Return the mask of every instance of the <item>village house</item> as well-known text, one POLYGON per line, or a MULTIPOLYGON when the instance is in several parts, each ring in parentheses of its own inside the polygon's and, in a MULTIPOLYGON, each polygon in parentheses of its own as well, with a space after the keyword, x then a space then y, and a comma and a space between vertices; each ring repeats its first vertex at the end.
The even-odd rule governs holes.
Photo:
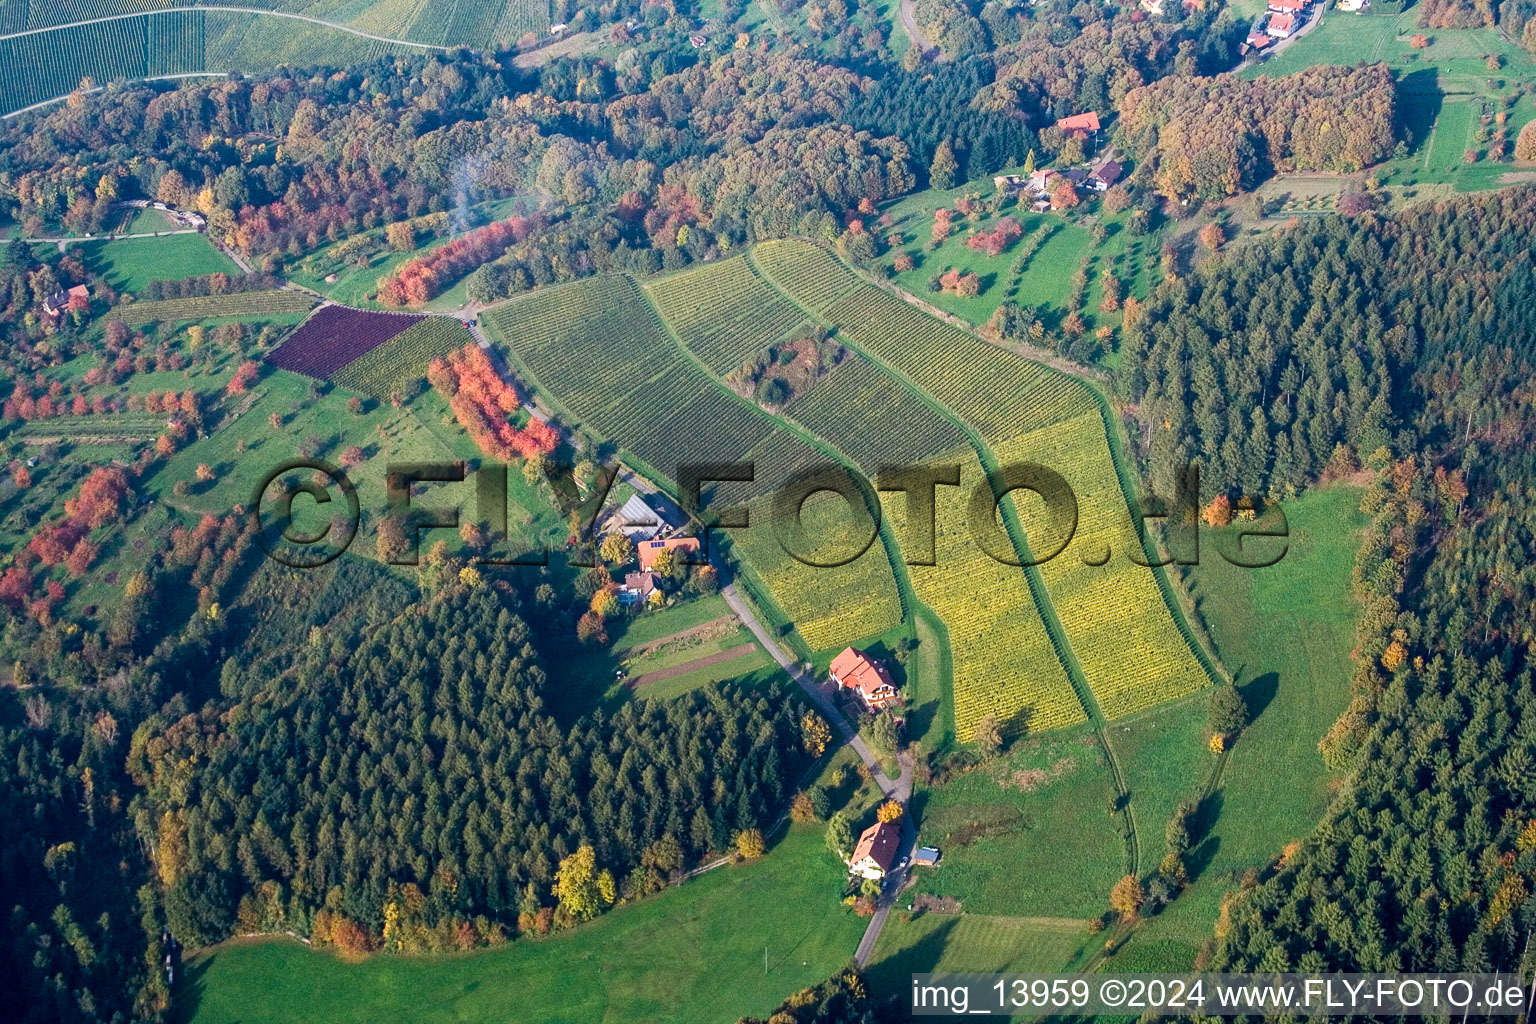
POLYGON ((43 311, 50 316, 57 316, 68 308, 71 300, 78 299, 83 303, 88 301, 90 292, 86 285, 77 285, 65 290, 59 290, 45 298, 42 305, 43 311))
POLYGON ((1095 168, 1088 177, 1087 181, 1088 187, 1097 192, 1105 192, 1118 181, 1123 171, 1123 165, 1113 160, 1106 160, 1095 168))
POLYGON ((848 646, 832 662, 829 669, 830 679, 839 687, 854 690, 870 710, 877 710, 900 702, 900 697, 890 675, 882 663, 848 646))
POLYGON ((1269 19, 1266 31, 1269 35, 1279 39, 1285 39, 1292 35, 1296 28, 1294 16, 1287 14, 1274 14, 1269 19))
POLYGON ((659 553, 664 550, 673 550, 681 553, 696 551, 701 547, 697 537, 673 537, 675 538, 648 540, 641 542, 637 547, 637 555, 641 572, 650 572, 659 553))
POLYGON ((1271 13, 1296 15, 1305 12, 1309 5, 1309 0, 1268 0, 1267 8, 1271 13))
POLYGON ((1247 38, 1245 42, 1248 47, 1257 50, 1262 50, 1272 45, 1274 39, 1261 29, 1255 29, 1247 38))
POLYGON ((1089 141, 1090 137, 1096 137, 1100 129, 1100 121, 1096 112, 1090 111, 1059 119, 1056 123, 1056 127, 1060 129, 1070 138, 1075 138, 1083 142, 1089 141))
POLYGON ((849 863, 850 873, 869 879, 880 880, 890 871, 900 844, 900 826, 895 823, 878 822, 864 831, 860 836, 849 863))
POLYGON ((657 592, 657 583, 655 575, 648 571, 628 573, 619 592, 620 603, 624 605, 633 605, 649 601, 653 594, 657 592))

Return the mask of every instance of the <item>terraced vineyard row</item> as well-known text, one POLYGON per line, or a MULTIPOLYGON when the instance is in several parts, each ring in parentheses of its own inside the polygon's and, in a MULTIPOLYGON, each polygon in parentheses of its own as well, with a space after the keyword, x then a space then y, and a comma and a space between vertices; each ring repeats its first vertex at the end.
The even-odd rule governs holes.
POLYGON ((789 408, 789 414, 812 433, 831 442, 868 473, 877 472, 882 466, 914 464, 963 447, 967 441, 959 429, 929 408, 920 397, 879 370, 861 356, 851 353, 832 372, 789 408))
MULTIPOLYGON (((1153 571, 1127 557, 1139 546, 1106 441, 1100 413, 1096 410, 995 446, 1000 463, 1028 461, 1051 468, 1067 479, 1078 501, 1078 526, 1071 544, 1059 555, 1041 566, 1041 577, 1069 644, 1105 717, 1114 719, 1181 696, 1207 685, 1208 677, 1170 613, 1153 571), (1087 565, 1084 560, 1099 561, 1107 549, 1111 556, 1106 565, 1087 565)), ((1020 509, 1027 533, 1032 522, 1044 526, 1032 496, 1020 509)))
POLYGON ((403 332, 352 361, 331 375, 330 380, 335 384, 383 400, 410 380, 424 378, 432 358, 443 357, 473 340, 456 319, 432 315, 417 322, 403 332))
MULTIPOLYGON (((607 276, 534 293, 487 313, 492 329, 536 381, 586 425, 672 480, 683 464, 751 460, 757 464, 756 483, 727 483, 704 489, 705 504, 720 506, 761 496, 798 467, 826 460, 818 451, 730 393, 685 357, 630 278, 607 276)), ((812 646, 833 645, 885 629, 901 618, 893 572, 882 550, 837 569, 811 568, 792 561, 781 551, 761 501, 757 503, 759 528, 739 532, 735 544, 812 646)))
POLYGON ((128 326, 141 326, 149 323, 207 319, 221 317, 256 317, 307 312, 315 303, 315 299, 306 293, 287 289, 268 290, 133 303, 111 313, 108 319, 118 319, 128 326))
MULTIPOLYGON (((948 628, 953 665, 956 728, 960 738, 969 741, 982 717, 994 716, 1007 732, 1034 732, 1076 724, 1087 719, 1039 612, 1032 600, 1023 570, 990 558, 975 542, 966 520, 966 498, 984 475, 975 454, 967 450, 943 460, 961 463, 961 487, 939 487, 936 515, 935 566, 909 565, 908 572, 918 597, 938 614, 948 628)), ((889 492, 881 497, 898 537, 909 537, 904 497, 889 492)))
POLYGON ((1076 381, 999 350, 870 285, 862 285, 826 313, 843 334, 904 375, 978 429, 990 441, 1014 436, 1094 407, 1090 397, 1076 381))
POLYGON ((717 374, 725 374, 774 343, 805 319, 803 313, 755 274, 745 257, 740 256, 709 264, 653 282, 647 287, 658 310, 694 354, 717 374))
POLYGON ((771 281, 806 308, 821 315, 840 297, 860 283, 859 279, 846 267, 825 251, 809 243, 796 240, 782 240, 762 243, 753 250, 751 257, 756 266, 771 281))
MULTIPOLYGON (((878 538, 854 561, 831 568, 809 566, 789 556, 779 542, 772 527, 771 499, 763 496, 748 506, 753 528, 731 532, 734 547, 794 621, 809 646, 816 650, 839 648, 895 626, 902 618, 899 594, 886 551, 878 538)), ((857 527, 868 521, 854 516, 840 497, 822 492, 807 501, 802 510, 802 525, 816 543, 817 560, 835 560, 830 556, 851 551, 868 536, 860 536, 857 527)))

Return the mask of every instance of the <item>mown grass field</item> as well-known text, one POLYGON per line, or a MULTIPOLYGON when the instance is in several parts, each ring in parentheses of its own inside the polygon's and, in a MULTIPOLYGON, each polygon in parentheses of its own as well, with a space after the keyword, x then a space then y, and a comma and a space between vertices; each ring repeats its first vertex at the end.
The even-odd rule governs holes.
POLYGON ((1016 742, 1004 756, 916 795, 913 803, 920 843, 941 847, 944 859, 937 869, 918 871, 912 895, 925 893, 956 898, 970 914, 1087 918, 1104 910, 1111 885, 1127 871, 1127 846, 1122 830, 1123 816, 1108 811, 1115 789, 1108 763, 1090 729, 1080 728, 1046 733, 1016 742))
POLYGON ((91 271, 102 276, 115 290, 133 293, 140 291, 152 280, 171 280, 219 272, 237 274, 239 269, 201 234, 179 234, 150 238, 124 239, 78 243, 82 257, 91 271))
POLYGON ((908 992, 913 972, 1064 973, 1073 969, 1098 943, 1087 933, 1086 922, 1069 919, 1037 918, 982 915, 892 912, 869 963, 866 976, 876 996, 908 992))
MULTIPOLYGON (((1305 837, 1319 819, 1330 796, 1329 778, 1315 745, 1349 700, 1350 649, 1357 610, 1349 589, 1350 571, 1366 518, 1358 512, 1360 490, 1340 484, 1284 504, 1290 528, 1289 551, 1277 565, 1263 570, 1239 569, 1222 560, 1210 537, 1202 547, 1201 564, 1191 570, 1191 590, 1224 663, 1232 670, 1250 708, 1251 723, 1227 755, 1193 838, 1194 885, 1159 916, 1147 920, 1126 948, 1109 962, 1111 971, 1122 958, 1157 959, 1139 970, 1171 970, 1189 967, 1200 944, 1210 937, 1223 893, 1238 888, 1244 871, 1271 863, 1287 842, 1305 837)), ((1168 789, 1175 802, 1179 793, 1196 794, 1215 765, 1208 751, 1188 752, 1197 737, 1170 725, 1161 737, 1153 735, 1149 716, 1126 723, 1131 735, 1122 739, 1118 725, 1108 730, 1128 773, 1134 808, 1140 809, 1140 795, 1154 785, 1168 789), (1136 777, 1153 766, 1161 766, 1143 782, 1136 777)), ((1189 718, 1204 724, 1203 708, 1196 703, 1189 718)), ((1154 866, 1144 853, 1143 869, 1154 866)))
POLYGON ((760 862, 713 871, 645 902, 616 909, 577 930, 551 939, 517 941, 501 949, 459 956, 410 958, 376 956, 354 964, 290 941, 237 942, 218 947, 191 963, 175 1017, 186 1024, 273 1024, 303 1020, 314 1024, 407 1019, 425 1024, 517 1021, 521 1024, 559 1024, 605 1020, 669 1020, 730 1021, 744 1014, 765 1015, 789 993, 820 981, 846 961, 866 923, 838 904, 844 869, 826 850, 818 826, 793 826, 760 862))

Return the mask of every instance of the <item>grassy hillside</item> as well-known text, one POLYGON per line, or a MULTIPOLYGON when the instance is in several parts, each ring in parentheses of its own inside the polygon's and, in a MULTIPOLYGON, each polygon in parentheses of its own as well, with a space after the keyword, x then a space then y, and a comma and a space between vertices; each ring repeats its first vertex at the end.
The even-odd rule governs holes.
POLYGON ((572 932, 549 939, 516 941, 504 948, 462 956, 406 958, 376 956, 354 964, 286 940, 228 943, 192 962, 176 1018, 191 1024, 272 1024, 302 1020, 315 1024, 408 1018, 421 1024, 518 1021, 522 1024, 558 1024, 604 1020, 670 1020, 729 1021, 745 1013, 766 1015, 787 993, 819 981, 845 962, 866 924, 836 902, 843 876, 841 865, 826 852, 819 828, 795 825, 763 860, 744 866, 719 869, 640 904, 617 909, 572 932))

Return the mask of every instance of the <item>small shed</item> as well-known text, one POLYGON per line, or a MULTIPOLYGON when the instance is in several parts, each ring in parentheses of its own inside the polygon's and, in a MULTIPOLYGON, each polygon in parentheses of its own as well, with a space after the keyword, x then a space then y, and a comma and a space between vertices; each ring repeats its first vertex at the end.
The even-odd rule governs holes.
POLYGON ((937 866, 941 857, 940 849, 934 847, 921 847, 913 853, 913 864, 919 866, 937 866))

